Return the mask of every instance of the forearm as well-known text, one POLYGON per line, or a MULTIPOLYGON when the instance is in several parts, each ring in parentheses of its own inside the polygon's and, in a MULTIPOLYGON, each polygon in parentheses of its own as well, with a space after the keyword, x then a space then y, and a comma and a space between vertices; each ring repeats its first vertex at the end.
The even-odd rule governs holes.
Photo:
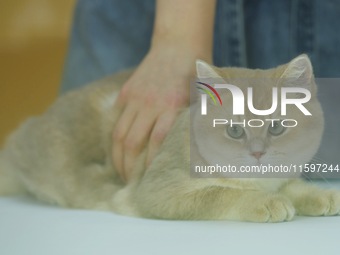
POLYGON ((203 58, 208 61, 211 61, 212 55, 213 33, 215 10, 215 0, 157 0, 156 14, 154 30, 152 41, 152 46, 163 45, 168 43, 178 45, 178 47, 184 47, 192 51, 199 57, 203 58))

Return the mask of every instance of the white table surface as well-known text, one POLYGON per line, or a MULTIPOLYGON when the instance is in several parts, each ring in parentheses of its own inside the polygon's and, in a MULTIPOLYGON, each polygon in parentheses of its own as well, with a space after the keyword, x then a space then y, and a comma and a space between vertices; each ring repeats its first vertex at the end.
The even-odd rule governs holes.
MULTIPOLYGON (((130 255, 141 254, 149 255, 206 254, 273 254, 277 255, 306 254, 339 254, 340 240, 340 217, 297 217, 291 222, 267 224, 224 221, 174 221, 152 220, 127 217, 106 212, 64 209, 40 203, 28 198, 16 197, 0 198, 0 255, 88 255, 107 255, 130 255)), ((322 183, 327 186, 340 188, 340 182, 322 183)))

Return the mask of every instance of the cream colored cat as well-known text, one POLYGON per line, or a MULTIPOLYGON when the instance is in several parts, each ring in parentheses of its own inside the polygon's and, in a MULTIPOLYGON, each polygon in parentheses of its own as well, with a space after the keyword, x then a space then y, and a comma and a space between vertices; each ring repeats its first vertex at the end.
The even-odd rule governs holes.
MULTIPOLYGON (((201 61, 196 62, 198 77, 203 78, 213 77, 238 86, 244 91, 250 85, 256 87, 254 104, 259 109, 269 109, 271 102, 271 87, 289 86, 304 87, 311 91, 312 99, 304 105, 312 112, 313 117, 305 117, 294 107, 289 108, 287 117, 299 120, 299 126, 274 133, 267 125, 260 128, 238 128, 237 132, 244 132, 241 137, 236 137, 228 127, 222 125, 213 129, 210 121, 213 116, 223 116, 227 119, 234 118, 225 108, 209 106, 209 117, 204 118, 200 115, 198 102, 192 106, 192 144, 190 148, 190 109, 184 109, 162 146, 161 150, 147 170, 141 164, 133 171, 134 175, 128 184, 124 184, 115 171, 111 159, 111 134, 118 114, 113 107, 120 86, 128 76, 124 73, 102 80, 84 88, 64 95, 40 117, 31 118, 12 134, 0 155, 0 195, 28 193, 44 201, 67 207, 109 210, 123 214, 142 217, 169 219, 221 219, 263 222, 277 222, 291 220, 295 214, 315 216, 338 215, 340 211, 340 191, 323 190, 296 178, 289 179, 213 178, 193 178, 190 174, 190 159, 205 165, 218 162, 237 166, 259 164, 283 164, 288 163, 303 164, 311 160, 318 148, 323 130, 323 114, 316 96, 316 89, 310 61, 306 55, 301 55, 285 65, 270 70, 253 70, 238 68, 219 68, 211 66, 201 61), (280 78, 281 83, 269 82, 280 78), (260 78, 261 82, 255 82, 260 78)), ((231 101, 230 94, 221 94, 224 103, 231 101)), ((253 118, 250 113, 246 111, 244 118, 253 118)), ((272 117, 280 118, 280 112, 275 112, 272 117)), ((264 120, 269 116, 255 116, 264 120)), ((143 163, 144 153, 139 159, 143 163)))

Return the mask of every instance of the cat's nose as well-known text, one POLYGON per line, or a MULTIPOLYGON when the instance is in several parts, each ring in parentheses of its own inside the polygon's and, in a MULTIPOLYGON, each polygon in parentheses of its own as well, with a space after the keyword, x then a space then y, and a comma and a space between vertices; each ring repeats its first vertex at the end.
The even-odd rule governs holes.
POLYGON ((266 152, 258 151, 257 152, 253 152, 250 154, 256 158, 256 159, 260 159, 265 153, 266 152))

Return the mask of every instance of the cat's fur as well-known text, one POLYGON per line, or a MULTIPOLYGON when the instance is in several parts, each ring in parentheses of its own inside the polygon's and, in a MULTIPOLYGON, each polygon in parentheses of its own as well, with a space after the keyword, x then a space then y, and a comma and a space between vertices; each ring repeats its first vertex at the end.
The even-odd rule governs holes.
MULTIPOLYGON (((316 216, 340 214, 340 195, 338 191, 324 190, 298 179, 279 179, 195 178, 190 177, 190 109, 184 109, 162 146, 160 151, 148 169, 144 170, 144 164, 138 164, 129 183, 125 185, 115 171, 111 159, 112 140, 111 135, 118 114, 113 106, 121 85, 127 78, 129 74, 120 74, 100 81, 84 88, 64 95, 41 116, 32 118, 27 121, 11 135, 0 155, 0 195, 27 193, 45 201, 67 207, 109 210, 128 215, 153 218, 174 219, 227 219, 260 222, 275 222, 291 220, 295 214, 316 216)), ((316 96, 316 91, 310 61, 306 55, 301 55, 286 65, 267 70, 253 70, 237 68, 216 68, 199 61, 197 65, 198 76, 202 78, 213 77, 222 79, 226 82, 236 84, 243 90, 250 85, 245 79, 254 81, 258 78, 278 79, 283 77, 294 81, 294 86, 307 87, 312 93, 312 99, 307 105, 313 113, 313 118, 304 118, 295 111, 289 109, 291 118, 299 119, 299 126, 274 139, 270 138, 263 128, 248 129, 246 139, 237 142, 226 137, 224 128, 217 128, 207 140, 197 138, 196 147, 192 148, 191 155, 200 162, 213 163, 215 159, 223 158, 222 162, 237 165, 258 163, 249 153, 254 149, 267 150, 262 159, 264 163, 285 162, 289 159, 293 164, 303 164, 308 162, 314 155, 319 145, 323 129, 323 120, 321 108, 316 96)), ((256 96, 254 104, 260 108, 267 109, 271 96, 271 88, 279 85, 267 82, 256 85, 260 92, 256 96)), ((205 137, 208 133, 209 125, 193 115, 193 137, 205 137)), ((209 107, 210 111, 220 111, 218 107, 209 107)), ((144 152, 138 161, 143 162, 144 152)), ((246 112, 246 118, 253 117, 246 112)))

